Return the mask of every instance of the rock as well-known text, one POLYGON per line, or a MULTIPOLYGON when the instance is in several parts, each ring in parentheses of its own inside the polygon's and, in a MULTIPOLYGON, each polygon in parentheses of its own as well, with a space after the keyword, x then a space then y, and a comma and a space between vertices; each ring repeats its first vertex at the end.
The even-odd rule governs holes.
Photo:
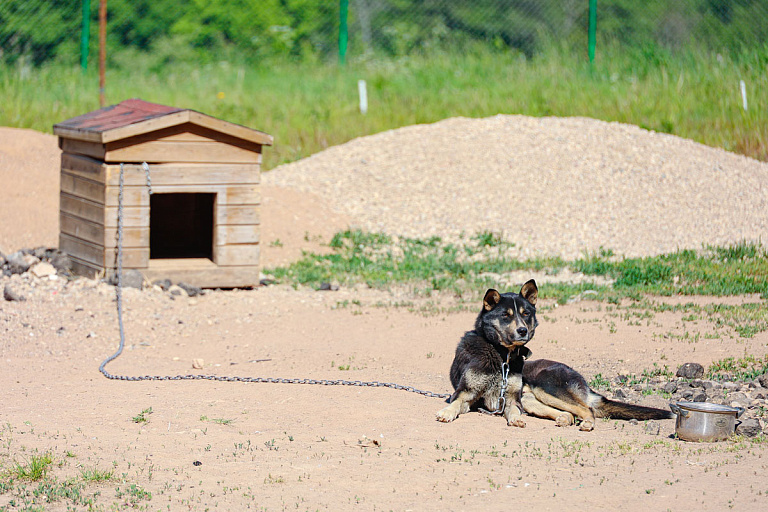
POLYGON ((705 391, 709 392, 710 390, 714 389, 714 383, 711 381, 707 381, 702 381, 702 387, 705 391))
POLYGON ((192 367, 194 369, 202 369, 204 365, 204 360, 200 358, 197 358, 193 360, 192 367))
POLYGON ((741 386, 737 383, 733 382, 725 382, 723 385, 723 389, 728 391, 729 392, 734 392, 739 390, 741 386))
POLYGON ((764 388, 768 388, 768 373, 764 373, 757 378, 757 380, 762 387, 764 388))
POLYGON ((693 393, 692 400, 694 402, 705 402, 707 398, 707 394, 703 391, 696 391, 693 393))
POLYGON ((6 301, 24 301, 27 299, 13 288, 11 284, 6 284, 4 288, 3 296, 6 301))
POLYGON ((1 268, 4 264, 5 266, 6 260, 5 256, 1 251, 0 253, 0 266, 1 268))
POLYGON ((648 421, 644 426, 644 430, 646 434, 650 435, 654 435, 658 436, 660 432, 660 425, 658 422, 654 421, 648 421))
POLYGON ((38 278, 42 278, 49 277, 56 274, 56 270, 53 265, 45 261, 41 261, 33 265, 29 270, 29 272, 38 278))
POLYGON ((173 283, 168 279, 161 279, 163 280, 158 280, 153 282, 153 285, 157 286, 163 291, 168 291, 171 287, 173 283))
POLYGON ((614 394, 614 398, 623 399, 627 398, 627 395, 625 391, 621 389, 616 389, 613 394, 614 394))
POLYGON ((318 289, 318 291, 338 291, 339 289, 339 285, 335 283, 331 283, 323 282, 318 289))
POLYGON ((132 269, 125 272, 123 278, 123 286, 131 288, 142 289, 143 284, 144 280, 143 275, 138 270, 132 269))
POLYGON ((689 389, 688 389, 681 393, 682 398, 686 399, 687 400, 692 400, 694 395, 694 394, 693 390, 689 389))
POLYGON ((173 296, 177 296, 186 295, 187 294, 185 290, 179 286, 177 285, 172 285, 168 290, 172 297, 173 296))
POLYGON ((71 270, 71 260, 68 254, 58 250, 52 250, 48 255, 48 259, 51 265, 55 268, 58 273, 65 274, 69 274, 71 270))
MULTIPOLYGON (((143 275, 138 270, 130 269, 123 272, 122 279, 122 288, 131 288, 142 289, 144 281, 143 275)), ((108 280, 109 285, 117 286, 118 282, 118 277, 115 273, 108 280)))
POLYGON ((670 394, 674 394, 678 389, 678 385, 676 381, 670 381, 663 386, 663 391, 670 394))
POLYGON ((704 369, 702 365, 697 363, 685 363, 679 367, 676 373, 677 377, 689 379, 700 379, 704 374, 704 369))
POLYGON ((759 419, 753 418, 743 420, 736 428, 735 431, 738 434, 743 435, 749 437, 753 437, 761 433, 762 429, 762 426, 759 419))
POLYGON ((194 286, 188 284, 183 282, 178 282, 178 286, 186 292, 189 297, 194 297, 202 293, 202 289, 198 287, 194 286))
POLYGON ((7 266, 11 274, 21 274, 29 270, 32 265, 40 261, 38 258, 30 254, 26 254, 22 251, 18 251, 6 257, 7 259, 7 266))

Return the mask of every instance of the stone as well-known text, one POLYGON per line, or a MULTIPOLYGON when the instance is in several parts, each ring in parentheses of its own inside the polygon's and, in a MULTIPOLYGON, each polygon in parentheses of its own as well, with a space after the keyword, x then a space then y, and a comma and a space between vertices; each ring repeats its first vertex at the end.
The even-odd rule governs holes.
POLYGON ((202 369, 204 366, 204 360, 200 358, 197 358, 193 360, 192 367, 194 369, 202 369))
POLYGON ((750 418, 744 420, 737 426, 735 430, 736 434, 743 435, 749 437, 753 437, 761 433, 762 429, 762 426, 758 418, 750 418))
POLYGON ((695 402, 705 402, 707 398, 707 394, 703 391, 695 391, 692 397, 692 401, 695 402))
POLYGON ((655 421, 649 421, 645 423, 644 428, 645 433, 649 435, 654 435, 658 436, 660 432, 660 424, 655 421))
POLYGON ((622 399, 627 398, 627 395, 625 391, 619 388, 614 391, 614 398, 622 399))
POLYGON ((677 377, 689 379, 700 379, 704 374, 704 368, 701 364, 697 363, 689 363, 684 364, 679 367, 676 373, 677 377))
POLYGON ((764 373, 757 378, 757 380, 762 387, 764 388, 768 388, 768 373, 764 373))
POLYGON ((323 282, 318 289, 318 291, 338 291, 339 289, 339 285, 334 283, 331 283, 323 282))
POLYGON ((29 270, 29 272, 38 278, 42 278, 49 277, 56 274, 56 270, 53 265, 45 261, 41 261, 33 265, 29 270))
POLYGON ((188 284, 183 282, 178 282, 178 286, 186 292, 189 297, 194 297, 202 293, 202 289, 198 287, 194 286, 188 284))
POLYGON ((5 285, 4 289, 3 296, 6 301, 24 301, 27 299, 22 295, 9 283, 5 285))
POLYGON ((188 295, 184 289, 177 285, 172 285, 168 290, 172 297, 175 296, 180 296, 184 295, 184 296, 188 295))
POLYGON ((71 260, 68 254, 58 250, 54 250, 49 254, 48 259, 51 265, 55 268, 58 273, 67 274, 71 271, 71 260))
POLYGON ((7 267, 11 274, 21 274, 29 270, 32 265, 40 261, 38 258, 30 254, 26 254, 22 251, 18 251, 6 257, 7 259, 7 267))
POLYGON ((678 389, 678 385, 676 381, 671 381, 666 383, 663 387, 663 391, 670 394, 674 394, 677 390, 678 389))
POLYGON ((168 291, 171 287, 173 283, 172 283, 170 279, 163 279, 161 280, 157 280, 153 282, 153 285, 157 286, 163 291, 168 291))

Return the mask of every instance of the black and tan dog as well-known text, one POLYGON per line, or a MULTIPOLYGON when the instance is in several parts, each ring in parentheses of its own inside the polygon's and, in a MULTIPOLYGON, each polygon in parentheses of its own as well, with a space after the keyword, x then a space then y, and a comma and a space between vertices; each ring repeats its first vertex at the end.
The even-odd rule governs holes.
POLYGON ((591 431, 595 425, 595 418, 607 418, 629 420, 671 419, 675 417, 670 411, 624 403, 610 400, 592 390, 582 375, 565 364, 545 359, 525 362, 522 373, 523 379, 523 393, 521 401, 525 412, 531 415, 555 420, 558 426, 566 426, 574 424, 576 417, 580 420, 580 430, 591 431))
POLYGON ((452 421, 482 399, 486 408, 505 417, 509 425, 524 427, 523 412, 535 416, 555 420, 558 426, 574 425, 576 417, 580 420, 580 429, 589 431, 594 428, 595 418, 632 419, 644 420, 675 418, 670 411, 634 405, 610 400, 592 390, 581 374, 564 364, 548 360, 524 361, 532 354, 525 345, 533 336, 537 324, 535 306, 539 292, 533 279, 523 285, 519 293, 499 293, 492 289, 487 291, 483 301, 483 308, 475 321, 475 329, 466 333, 458 344, 450 372, 451 381, 455 391, 449 400, 450 404, 437 413, 437 420, 444 422, 452 421), (508 371, 505 385, 503 375, 505 363, 508 371))
POLYGON ((533 337, 537 325, 535 305, 539 291, 534 280, 529 280, 522 287, 519 293, 500 293, 493 289, 487 290, 483 302, 483 307, 476 320, 474 330, 465 333, 458 345, 450 371, 450 378, 455 391, 451 397, 449 405, 437 413, 437 420, 444 422, 450 422, 469 410, 472 405, 482 400, 487 410, 503 415, 509 425, 524 427, 525 423, 522 418, 523 408, 521 401, 523 383, 522 374, 524 361, 531 353, 524 345, 533 337))

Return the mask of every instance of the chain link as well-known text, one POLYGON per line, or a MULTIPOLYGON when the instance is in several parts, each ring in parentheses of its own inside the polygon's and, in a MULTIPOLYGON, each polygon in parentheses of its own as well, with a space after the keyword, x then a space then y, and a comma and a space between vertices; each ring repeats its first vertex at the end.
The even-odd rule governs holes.
MULTIPOLYGON (((118 350, 101 363, 99 370, 107 379, 132 382, 141 381, 168 381, 191 380, 205 380, 223 382, 263 383, 287 384, 330 385, 368 387, 383 387, 411 392, 433 398, 447 399, 452 395, 420 390, 413 387, 392 383, 373 381, 355 381, 299 378, 246 377, 193 374, 170 376, 147 375, 139 376, 113 375, 105 369, 106 365, 121 355, 125 344, 125 338, 123 322, 122 285, 122 260, 124 164, 120 163, 118 204, 116 265, 117 269, 116 299, 120 338, 118 350)), ((151 190, 151 184, 149 174, 149 166, 144 162, 143 167, 147 177, 147 183, 151 190)), ((506 373, 503 381, 506 382, 506 373)))

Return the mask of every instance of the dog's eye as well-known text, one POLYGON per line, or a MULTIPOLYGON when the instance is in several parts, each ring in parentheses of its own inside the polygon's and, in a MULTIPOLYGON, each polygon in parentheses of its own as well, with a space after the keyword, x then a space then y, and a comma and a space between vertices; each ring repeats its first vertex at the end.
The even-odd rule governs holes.
POLYGON ((527 317, 531 314, 527 311, 525 310, 524 309, 521 313, 523 317, 527 317))

